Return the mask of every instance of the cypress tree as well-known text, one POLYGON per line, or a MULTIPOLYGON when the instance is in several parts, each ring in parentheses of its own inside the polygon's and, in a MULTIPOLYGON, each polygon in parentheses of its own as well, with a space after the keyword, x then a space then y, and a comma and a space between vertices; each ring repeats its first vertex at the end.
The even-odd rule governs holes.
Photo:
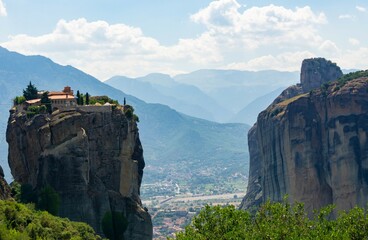
POLYGON ((77 98, 77 104, 80 105, 80 100, 81 96, 79 90, 77 90, 77 96, 76 94, 77 98))
POLYGON ((31 82, 30 80, 30 82, 26 89, 23 90, 23 95, 26 99, 27 100, 37 99, 38 97, 37 95, 38 91, 36 87, 31 82))
POLYGON ((48 113, 52 113, 52 109, 51 102, 50 98, 48 96, 48 92, 44 92, 42 95, 41 100, 41 104, 45 105, 48 113))
POLYGON ((87 92, 85 96, 86 98, 86 105, 89 105, 89 93, 87 92))

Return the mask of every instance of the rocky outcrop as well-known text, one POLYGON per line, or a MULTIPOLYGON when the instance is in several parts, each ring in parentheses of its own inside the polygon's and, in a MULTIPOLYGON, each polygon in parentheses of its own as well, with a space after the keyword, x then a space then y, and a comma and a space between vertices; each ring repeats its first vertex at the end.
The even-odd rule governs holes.
POLYGON ((301 85, 303 92, 307 92, 313 89, 318 88, 323 84, 337 79, 343 75, 341 69, 334 63, 323 58, 315 58, 311 59, 305 59, 302 64, 300 82, 301 80, 301 85))
POLYGON ((107 212, 121 212, 128 221, 128 226, 124 235, 126 239, 152 239, 152 224, 148 212, 143 209, 140 198, 140 186, 142 179, 144 165, 143 152, 136 123, 127 119, 122 110, 116 109, 108 112, 95 112, 73 111, 55 112, 51 115, 39 114, 30 119, 23 113, 11 112, 7 130, 7 141, 9 145, 9 163, 14 179, 22 184, 30 184, 36 192, 47 186, 51 186, 59 195, 61 200, 59 215, 75 221, 82 221, 91 225, 98 233, 102 234, 101 223, 102 219, 107 212))
POLYGON ((318 88, 323 84, 333 81, 341 77, 343 74, 340 68, 334 63, 330 61, 323 58, 312 58, 303 60, 301 69, 300 80, 300 84, 298 84, 291 86, 286 89, 274 100, 273 104, 275 104, 303 93, 306 93, 316 88, 318 88))
MULTIPOLYGON (((248 209, 269 199, 273 201, 281 201, 285 194, 288 194, 291 202, 299 201, 305 203, 306 210, 311 214, 313 209, 317 209, 328 204, 336 204, 338 210, 347 210, 357 205, 365 208, 368 198, 368 77, 362 77, 346 82, 333 82, 313 90, 308 92, 296 95, 290 98, 281 98, 259 114, 257 122, 248 135, 250 156, 250 176, 247 194, 243 200, 241 208, 248 209)), ((328 73, 335 72, 334 68, 322 71, 328 73)), ((301 76, 305 78, 309 73, 302 72, 301 76)), ((316 81, 321 82, 318 76, 316 81)))
POLYGON ((4 177, 4 172, 1 166, 0 167, 0 200, 5 200, 11 198, 11 190, 4 177))

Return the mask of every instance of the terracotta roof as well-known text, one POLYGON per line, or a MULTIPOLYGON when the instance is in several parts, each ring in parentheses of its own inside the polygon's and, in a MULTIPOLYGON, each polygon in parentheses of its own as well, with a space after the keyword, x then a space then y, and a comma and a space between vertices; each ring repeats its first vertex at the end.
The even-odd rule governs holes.
POLYGON ((65 99, 74 100, 75 98, 75 97, 71 95, 68 95, 64 93, 63 95, 58 95, 50 96, 48 97, 52 100, 67 100, 65 99))
POLYGON ((41 101, 41 99, 34 99, 26 101, 26 103, 31 104, 33 104, 41 101))
MULTIPOLYGON (((57 91, 52 91, 50 92, 49 92, 48 96, 59 95, 65 95, 68 93, 57 91)), ((71 95, 71 94, 72 93, 68 94, 71 95)))

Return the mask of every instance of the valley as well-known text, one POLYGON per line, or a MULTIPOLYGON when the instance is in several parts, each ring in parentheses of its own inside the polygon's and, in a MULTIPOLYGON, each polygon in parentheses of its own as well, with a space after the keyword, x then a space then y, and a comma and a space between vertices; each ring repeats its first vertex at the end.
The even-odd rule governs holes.
POLYGON ((202 208, 207 205, 213 206, 218 205, 233 205, 238 207, 242 201, 242 197, 245 193, 246 189, 244 191, 224 194, 199 194, 197 195, 188 193, 184 194, 175 194, 171 196, 157 196, 149 198, 149 200, 143 200, 143 204, 147 207, 152 217, 153 225, 153 235, 154 239, 167 239, 167 237, 173 237, 176 232, 184 230, 185 226, 189 224, 192 218, 199 213, 202 208))

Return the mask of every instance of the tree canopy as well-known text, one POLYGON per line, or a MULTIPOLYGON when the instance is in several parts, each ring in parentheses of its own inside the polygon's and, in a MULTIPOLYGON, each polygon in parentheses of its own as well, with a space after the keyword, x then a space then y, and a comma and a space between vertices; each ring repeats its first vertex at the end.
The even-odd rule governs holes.
POLYGON ((246 211, 235 209, 234 205, 225 207, 217 206, 212 207, 207 206, 192 220, 191 224, 186 227, 185 231, 181 232, 176 235, 176 240, 194 240, 217 239, 227 240, 234 239, 367 239, 368 233, 368 221, 367 210, 357 207, 354 208, 348 212, 340 212, 336 218, 332 218, 334 206, 331 205, 316 211, 312 217, 308 217, 303 204, 299 203, 291 205, 285 201, 282 203, 274 203, 268 202, 261 206, 255 215, 253 215, 246 211))
POLYGON ((38 98, 37 93, 38 93, 38 89, 30 82, 26 88, 26 89, 23 90, 23 95, 27 101, 28 100, 36 99, 38 98))
POLYGON ((50 98, 48 96, 49 93, 48 92, 44 92, 42 95, 41 100, 41 104, 46 106, 47 112, 50 113, 52 112, 52 107, 50 98))

